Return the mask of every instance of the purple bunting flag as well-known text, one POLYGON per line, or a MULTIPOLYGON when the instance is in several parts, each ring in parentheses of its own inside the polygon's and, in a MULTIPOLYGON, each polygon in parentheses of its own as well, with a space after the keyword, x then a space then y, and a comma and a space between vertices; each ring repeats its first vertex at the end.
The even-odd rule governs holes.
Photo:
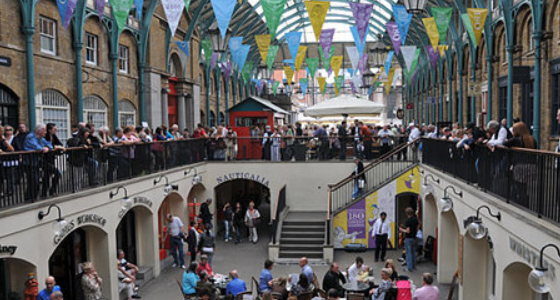
POLYGON ((211 57, 210 68, 211 69, 213 69, 217 62, 218 58, 218 54, 217 52, 213 52, 211 57))
POLYGON ((374 3, 368 3, 350 2, 350 7, 352 11, 354 17, 360 40, 363 40, 366 33, 367 28, 369 24, 370 17, 373 9, 374 3))
POLYGON ((105 0, 95 0, 95 4, 98 15, 100 21, 102 21, 104 12, 105 4, 105 0))
POLYGON ((426 45, 426 51, 428 54, 432 68, 435 70, 437 68, 437 64, 439 57, 439 52, 436 48, 435 52, 432 45, 428 45, 427 47, 426 45))
POLYGON ((368 54, 366 53, 364 53, 358 62, 358 69, 362 75, 365 71, 367 66, 367 62, 368 54))
POLYGON ((229 78, 231 74, 232 66, 233 68, 233 64, 232 62, 222 63, 222 70, 225 82, 228 82, 229 78))
POLYGON ((68 4, 63 24, 64 28, 67 29, 73 16, 73 13, 76 7, 77 1, 78 0, 68 0, 68 4))
POLYGON ((322 49, 324 54, 327 55, 329 52, 333 39, 335 30, 334 28, 332 29, 323 29, 321 32, 319 39, 319 43, 322 49))
POLYGON ((260 95, 263 89, 264 85, 264 80, 262 79, 258 81, 257 86, 257 91, 259 95, 260 95))
POLYGON ((391 21, 386 24, 386 28, 389 36, 390 38, 396 54, 398 55, 399 53, 400 48, 401 44, 401 40, 398 28, 398 26, 395 21, 391 21))

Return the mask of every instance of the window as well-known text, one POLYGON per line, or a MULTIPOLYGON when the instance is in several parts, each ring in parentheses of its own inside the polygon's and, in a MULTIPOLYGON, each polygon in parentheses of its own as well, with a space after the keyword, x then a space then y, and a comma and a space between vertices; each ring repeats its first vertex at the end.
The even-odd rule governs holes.
POLYGON ((124 127, 130 125, 136 125, 136 110, 134 106, 130 101, 126 100, 120 100, 118 105, 119 117, 118 115, 119 121, 119 126, 124 127))
MULTIPOLYGON (((553 75, 552 83, 551 85, 553 93, 551 101, 551 108, 552 120, 556 120, 557 113, 560 108, 560 73, 553 75)), ((560 127, 558 123, 558 122, 553 121, 552 123, 551 121, 551 134, 554 135, 559 135, 560 133, 560 127)))
POLYGON ((119 56, 119 71, 123 73, 129 73, 129 50, 127 46, 119 45, 118 58, 119 56))
POLYGON ((500 121, 505 118, 507 118, 507 87, 500 87, 499 90, 499 99, 498 116, 499 120, 497 121, 500 121))
POLYGON ((70 136, 70 105, 65 96, 58 92, 53 90, 46 90, 36 95, 36 103, 37 123, 47 124, 48 123, 52 123, 56 124, 57 130, 57 136, 64 145, 70 136))
POLYGON ((90 33, 86 33, 86 63, 90 64, 97 65, 97 60, 98 42, 98 36, 90 33))
POLYGON ((530 51, 534 49, 533 29, 533 26, 532 21, 529 21, 527 26, 528 28, 528 42, 529 48, 528 50, 530 51))
POLYGON ((56 55, 56 21, 42 16, 39 18, 40 26, 40 32, 41 52, 56 55))
POLYGON ((84 120, 88 123, 94 123, 96 130, 103 126, 107 126, 107 106, 99 97, 91 95, 84 98, 84 120))
POLYGON ((208 126, 210 127, 215 126, 215 113, 212 111, 210 111, 210 115, 209 122, 208 126))

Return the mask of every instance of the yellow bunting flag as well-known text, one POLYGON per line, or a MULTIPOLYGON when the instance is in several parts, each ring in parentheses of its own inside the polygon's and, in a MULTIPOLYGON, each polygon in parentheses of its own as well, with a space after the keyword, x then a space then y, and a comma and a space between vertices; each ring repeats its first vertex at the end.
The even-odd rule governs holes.
POLYGON ((298 70, 300 69, 304 59, 306 55, 307 50, 307 46, 300 46, 298 49, 298 51, 295 62, 295 69, 298 70))
POLYGON ((334 72, 335 78, 337 78, 341 67, 342 66, 343 56, 333 56, 331 60, 331 65, 334 72))
POLYGON ((261 57, 263 61, 263 64, 266 64, 266 60, 268 52, 271 39, 271 35, 270 34, 266 34, 264 35, 255 35, 255 41, 258 47, 261 57))
POLYGON ((438 29, 434 18, 432 17, 430 18, 423 18, 422 20, 423 22, 429 37, 431 43, 434 50, 434 52, 438 45, 440 38, 438 29))
POLYGON ((375 76, 372 82, 372 85, 376 82, 379 76, 382 72, 383 71, 380 72, 376 74, 375 75, 375 76))
POLYGON ((440 56, 440 57, 444 57, 445 54, 448 49, 449 46, 447 45, 439 45, 438 48, 440 56))
POLYGON ((391 68, 389 72, 387 81, 385 83, 384 81, 384 86, 386 94, 389 94, 392 84, 395 73, 395 68, 391 68))
POLYGON ((322 30, 322 27, 330 5, 330 2, 326 1, 307 1, 305 3, 313 30, 317 41, 319 41, 319 37, 322 30))
POLYGON ((480 41, 483 31, 486 20, 487 14, 487 9, 477 8, 468 8, 467 10, 475 37, 477 45, 480 44, 480 41))
POLYGON ((337 88, 336 84, 333 85, 335 92, 336 96, 338 96, 339 92, 338 88, 337 88))
POLYGON ((289 66, 284 66, 284 70, 288 84, 289 85, 293 84, 292 83, 292 79, 294 74, 294 70, 289 66))
POLYGON ((321 93, 324 93, 326 84, 326 77, 317 77, 317 79, 320 89, 321 93))

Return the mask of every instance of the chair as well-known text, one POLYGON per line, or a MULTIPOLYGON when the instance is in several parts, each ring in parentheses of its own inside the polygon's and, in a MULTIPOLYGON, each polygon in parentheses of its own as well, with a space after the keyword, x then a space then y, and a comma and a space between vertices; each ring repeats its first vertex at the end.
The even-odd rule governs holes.
POLYGON ((362 293, 353 293, 349 292, 347 295, 346 299, 349 300, 364 300, 364 294, 362 293))
POLYGON ((237 294, 236 299, 237 300, 243 300, 244 295, 252 295, 252 291, 245 291, 247 292, 242 292, 237 294))
POLYGON ((276 292, 272 292, 271 294, 273 299, 275 300, 279 300, 283 299, 283 297, 282 293, 276 292))
POLYGON ((183 295, 183 299, 187 299, 192 300, 198 299, 196 295, 188 295, 183 292, 183 289, 182 284, 180 280, 176 278, 175 280, 179 286, 181 294, 183 295))
POLYGON ((311 300, 313 297, 313 292, 311 291, 307 292, 305 292, 298 295, 297 294, 297 299, 300 300, 311 300))
POLYGON ((319 296, 320 297, 324 299, 327 299, 328 297, 327 293, 322 289, 321 288, 317 288, 316 290, 319 296))
POLYGON ((252 277, 252 284, 257 287, 255 289, 257 293, 258 296, 259 294, 259 297, 262 293, 259 286, 259 281, 254 277, 252 277))

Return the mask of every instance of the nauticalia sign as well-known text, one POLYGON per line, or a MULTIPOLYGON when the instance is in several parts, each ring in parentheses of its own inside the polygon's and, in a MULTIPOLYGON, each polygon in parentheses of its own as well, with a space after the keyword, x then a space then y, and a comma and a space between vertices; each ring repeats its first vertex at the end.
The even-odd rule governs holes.
POLYGON ((233 173, 225 174, 216 178, 218 184, 224 183, 225 182, 234 180, 241 179, 249 180, 257 182, 269 187, 269 180, 267 179, 263 176, 256 174, 239 172, 237 173, 233 173))

